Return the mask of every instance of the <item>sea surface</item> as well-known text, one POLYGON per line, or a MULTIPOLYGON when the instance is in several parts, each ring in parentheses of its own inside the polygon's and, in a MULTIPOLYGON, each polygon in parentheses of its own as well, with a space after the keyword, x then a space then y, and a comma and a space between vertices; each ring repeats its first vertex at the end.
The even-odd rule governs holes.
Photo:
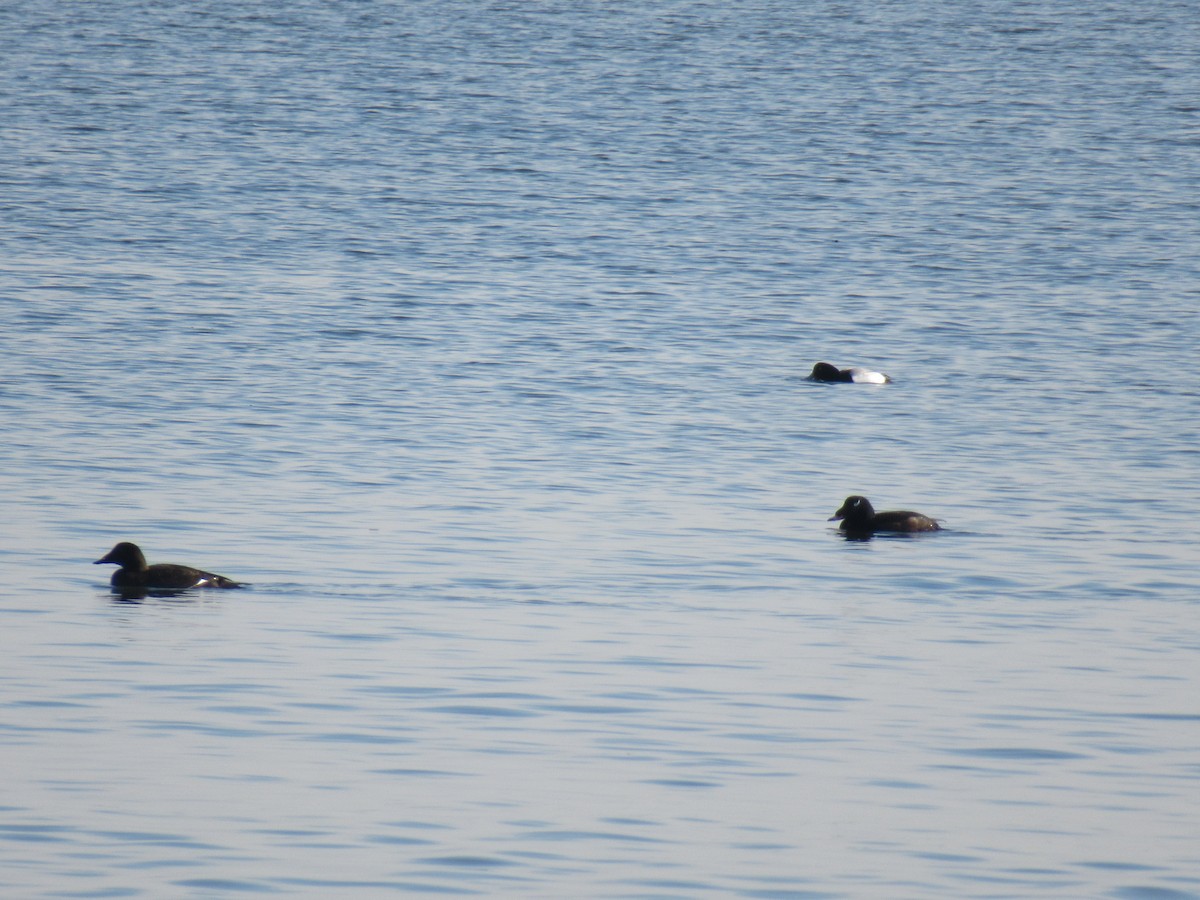
POLYGON ((1199 898, 1200 876, 1200 17, 1193 1, 655 0, 627 3, 484 0, 30 3, 0 4, 0 766, 0 896, 15 898, 138 898, 470 896, 526 898, 1199 898), (248 589, 129 599, 109 592, 110 567, 90 565, 119 541, 249 583, 248 589), (942 533, 847 541, 828 519, 849 494, 940 518, 942 533), (816 384, 805 379, 816 360, 884 370, 891 385, 816 384))

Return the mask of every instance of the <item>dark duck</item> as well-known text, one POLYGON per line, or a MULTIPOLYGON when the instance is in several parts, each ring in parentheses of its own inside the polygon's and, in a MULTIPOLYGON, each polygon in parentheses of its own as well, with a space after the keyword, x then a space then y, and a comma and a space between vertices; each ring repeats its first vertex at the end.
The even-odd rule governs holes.
POLYGON ((932 518, 917 512, 906 510, 899 510, 876 512, 868 499, 862 496, 853 495, 847 498, 829 521, 841 520, 840 530, 850 535, 869 535, 879 532, 899 532, 908 533, 937 531, 941 529, 937 521, 932 518))
POLYGON ((111 580, 112 589, 124 592, 164 591, 178 591, 196 588, 238 588, 242 585, 226 577, 187 566, 167 563, 148 565, 142 551, 136 544, 129 542, 117 543, 102 559, 96 560, 94 564, 115 564, 120 567, 113 573, 111 580))
POLYGON ((808 380, 817 382, 834 383, 855 383, 884 384, 891 383, 892 379, 883 373, 859 367, 852 367, 845 369, 839 369, 833 365, 825 362, 818 362, 814 366, 808 380))

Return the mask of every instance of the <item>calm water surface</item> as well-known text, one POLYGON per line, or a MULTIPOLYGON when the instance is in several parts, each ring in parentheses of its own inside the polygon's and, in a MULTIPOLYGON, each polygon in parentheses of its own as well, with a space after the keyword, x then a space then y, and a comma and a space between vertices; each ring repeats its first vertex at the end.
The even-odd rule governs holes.
POLYGON ((129 3, 0 8, 0 400, 4 586, 0 593, 0 893, 14 897, 314 896, 1200 898, 1200 614, 1195 511, 1200 505, 1200 175, 1200 22, 1191 3, 641 3, 622 10, 595 3, 129 3), (185 562, 253 583, 249 590, 120 603, 93 561, 119 540, 138 541, 152 561, 185 562), (826 520, 849 493, 942 518, 942 534, 845 542, 826 520), (804 378, 817 359, 889 371, 890 386, 815 385, 804 378))

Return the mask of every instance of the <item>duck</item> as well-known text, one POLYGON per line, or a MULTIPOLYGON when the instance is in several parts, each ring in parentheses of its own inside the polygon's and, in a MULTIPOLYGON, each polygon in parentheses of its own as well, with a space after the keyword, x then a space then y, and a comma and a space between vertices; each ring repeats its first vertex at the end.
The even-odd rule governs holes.
POLYGON ((848 497, 837 511, 828 521, 841 520, 840 530, 851 535, 868 535, 877 532, 927 532, 943 530, 935 519, 917 512, 906 510, 899 510, 876 512, 868 499, 863 496, 853 495, 848 497))
POLYGON ((814 366, 808 380, 826 383, 846 383, 887 384, 893 382, 890 377, 883 373, 860 367, 853 367, 845 369, 839 369, 833 365, 825 362, 818 362, 814 366))
POLYGON ((111 585, 114 590, 125 591, 175 591, 208 587, 229 589, 243 587, 240 583, 226 577, 187 566, 167 563, 148 565, 140 546, 130 542, 120 542, 94 564, 115 564, 120 567, 112 574, 111 585))

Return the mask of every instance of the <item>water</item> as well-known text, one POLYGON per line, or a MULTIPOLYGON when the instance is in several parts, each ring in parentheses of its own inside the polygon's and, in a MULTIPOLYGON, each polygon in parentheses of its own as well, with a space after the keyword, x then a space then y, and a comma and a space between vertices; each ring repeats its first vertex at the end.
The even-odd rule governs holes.
POLYGON ((1108 897, 1130 900, 1200 897, 1200 650, 1195 539, 1200 403, 1194 372, 1200 280, 1197 23, 1191 3, 642 3, 638 4, 362 3, 33 4, 1 9, 0 390, 4 516, 0 744, 9 782, 0 806, 0 889, 9 897, 489 895, 520 897, 1108 897), (248 591, 120 603, 93 561, 120 539, 140 542, 152 561, 185 562, 253 583, 248 591), (941 534, 844 542, 825 520, 851 492, 942 518, 941 534), (813 385, 803 379, 817 359, 889 371, 888 387, 813 385))

